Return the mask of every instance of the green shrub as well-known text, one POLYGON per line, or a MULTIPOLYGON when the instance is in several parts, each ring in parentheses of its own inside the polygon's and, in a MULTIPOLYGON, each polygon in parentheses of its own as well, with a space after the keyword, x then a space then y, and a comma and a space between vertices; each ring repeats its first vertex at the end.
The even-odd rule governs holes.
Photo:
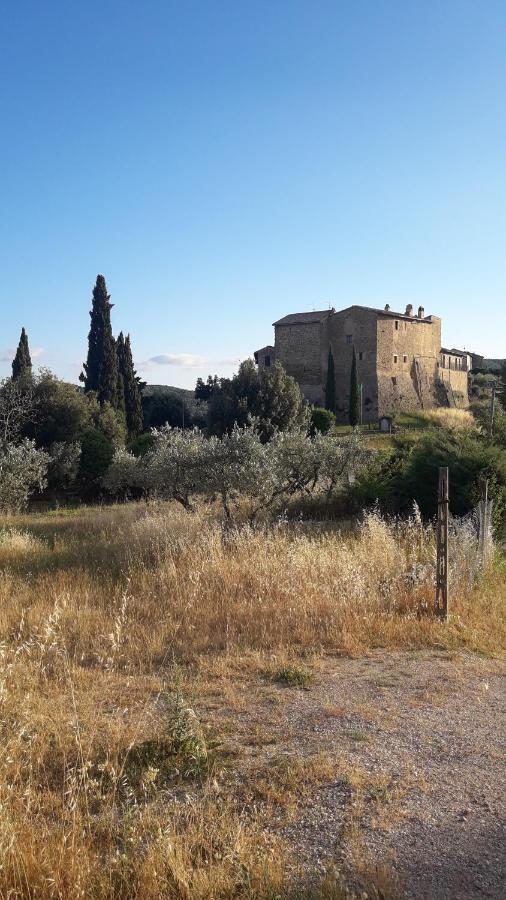
POLYGON ((295 665, 290 665, 283 668, 276 673, 274 677, 275 681, 289 687, 298 687, 308 689, 313 680, 312 674, 295 665))
POLYGON ((311 416, 310 429, 312 434, 318 433, 327 434, 334 425, 336 421, 334 413, 330 410, 318 407, 314 407, 311 411, 311 416))
POLYGON ((109 467, 112 461, 114 454, 114 444, 100 430, 90 428, 83 433, 81 440, 81 455, 79 469, 79 480, 88 485, 96 483, 102 478, 109 467))
POLYGON ((128 450, 136 457, 142 457, 152 450, 155 444, 155 438, 151 432, 145 432, 132 440, 128 446, 128 450))

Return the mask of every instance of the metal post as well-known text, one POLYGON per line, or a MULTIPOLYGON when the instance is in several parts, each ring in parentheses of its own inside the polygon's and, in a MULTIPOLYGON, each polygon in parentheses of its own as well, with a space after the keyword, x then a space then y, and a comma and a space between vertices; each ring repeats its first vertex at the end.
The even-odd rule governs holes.
POLYGON ((437 562, 436 585, 435 614, 443 621, 447 621, 448 617, 448 527, 449 505, 449 472, 448 467, 439 467, 438 501, 437 544, 437 562))

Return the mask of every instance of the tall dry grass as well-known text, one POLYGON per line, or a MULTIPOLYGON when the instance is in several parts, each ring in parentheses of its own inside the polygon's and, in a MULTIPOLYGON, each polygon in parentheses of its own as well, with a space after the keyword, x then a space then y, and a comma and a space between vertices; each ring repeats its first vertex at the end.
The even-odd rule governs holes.
POLYGON ((479 425, 476 419, 470 411, 465 409, 441 407, 426 411, 422 414, 432 423, 446 429, 456 429, 471 432, 475 432, 479 431, 479 425))
POLYGON ((212 734, 201 726, 183 689, 202 658, 213 656, 233 660, 236 666, 250 654, 301 654, 337 650, 357 653, 369 647, 463 646, 494 653, 504 646, 504 576, 496 566, 480 577, 473 534, 463 526, 452 537, 452 621, 445 627, 424 614, 433 599, 434 537, 416 517, 407 523, 389 524, 372 514, 354 534, 314 533, 299 526, 225 532, 210 513, 191 516, 170 505, 141 505, 4 519, 0 532, 0 897, 264 897, 285 896, 282 849, 220 788, 219 761, 212 734))

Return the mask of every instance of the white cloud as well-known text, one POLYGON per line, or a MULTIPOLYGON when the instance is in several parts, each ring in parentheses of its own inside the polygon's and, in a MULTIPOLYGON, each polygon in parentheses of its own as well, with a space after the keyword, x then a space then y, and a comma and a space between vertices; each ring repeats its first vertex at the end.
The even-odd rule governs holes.
MULTIPOLYGON (((3 351, 3 354, 0 358, 0 362, 12 362, 15 356, 16 352, 13 348, 8 348, 3 351)), ((30 353, 32 360, 39 358, 44 354, 44 349, 40 347, 36 347, 34 348, 30 348, 30 353)))
POLYGON ((179 366, 187 368, 194 368, 206 365, 209 361, 207 357, 183 353, 177 353, 175 354, 162 354, 151 357, 147 362, 149 364, 165 366, 179 366))

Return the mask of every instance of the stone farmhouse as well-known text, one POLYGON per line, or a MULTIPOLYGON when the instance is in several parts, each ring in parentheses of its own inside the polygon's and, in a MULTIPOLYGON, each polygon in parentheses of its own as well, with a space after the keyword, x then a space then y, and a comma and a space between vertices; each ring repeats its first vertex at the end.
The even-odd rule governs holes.
POLYGON ((329 349, 333 353, 336 387, 336 413, 339 421, 348 421, 352 359, 355 351, 362 399, 362 422, 375 422, 385 416, 438 406, 466 407, 468 403, 468 373, 482 358, 467 352, 441 347, 441 319, 433 315, 426 316, 422 306, 415 315, 412 305, 408 304, 404 313, 392 311, 388 305, 382 310, 355 305, 339 311, 331 309, 286 315, 274 323, 275 337, 274 345, 255 351, 254 358, 259 367, 271 366, 277 360, 298 383, 306 399, 313 404, 324 405, 329 349))

